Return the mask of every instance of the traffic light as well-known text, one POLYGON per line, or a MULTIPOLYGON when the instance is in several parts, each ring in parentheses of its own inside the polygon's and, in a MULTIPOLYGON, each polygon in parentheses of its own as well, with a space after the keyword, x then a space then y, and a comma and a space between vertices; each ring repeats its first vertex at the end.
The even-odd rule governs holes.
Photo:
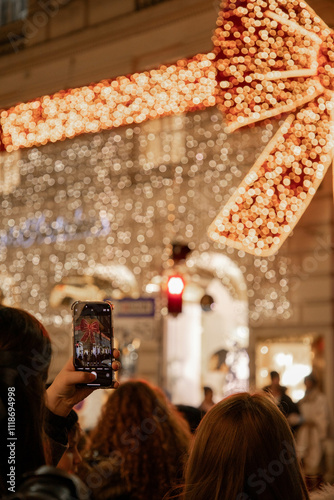
POLYGON ((168 301, 168 312, 172 314, 177 314, 182 312, 182 296, 184 289, 185 285, 183 279, 179 276, 170 276, 168 279, 167 289, 168 301))

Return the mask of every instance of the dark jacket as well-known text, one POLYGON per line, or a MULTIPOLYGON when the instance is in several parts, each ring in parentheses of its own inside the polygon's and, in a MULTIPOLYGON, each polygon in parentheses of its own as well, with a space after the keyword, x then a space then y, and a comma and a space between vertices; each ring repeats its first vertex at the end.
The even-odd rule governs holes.
MULTIPOLYGON (((279 409, 281 410, 283 414, 287 417, 291 414, 294 413, 300 414, 299 408, 298 408, 297 404, 293 402, 291 398, 286 394, 287 388, 283 386, 279 386, 281 390, 281 395, 280 400, 278 404, 279 409)), ((267 393, 271 393, 271 386, 267 386, 262 389, 267 393)))

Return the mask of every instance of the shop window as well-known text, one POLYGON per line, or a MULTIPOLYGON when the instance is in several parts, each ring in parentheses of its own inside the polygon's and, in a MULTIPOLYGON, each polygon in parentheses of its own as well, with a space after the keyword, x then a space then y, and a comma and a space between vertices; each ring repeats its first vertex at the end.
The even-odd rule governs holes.
POLYGON ((315 361, 319 356, 316 349, 316 343, 312 335, 308 334, 295 338, 276 338, 257 341, 256 352, 256 385, 259 389, 270 384, 270 371, 277 371, 280 375, 280 379, 281 385, 287 387, 288 395, 296 402, 302 398, 305 392, 304 377, 317 368, 315 365, 315 361))

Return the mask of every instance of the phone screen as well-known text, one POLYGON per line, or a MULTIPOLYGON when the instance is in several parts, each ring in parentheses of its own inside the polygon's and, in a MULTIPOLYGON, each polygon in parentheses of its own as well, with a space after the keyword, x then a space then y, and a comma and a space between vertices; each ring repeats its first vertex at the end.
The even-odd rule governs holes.
POLYGON ((77 302, 72 305, 73 313, 74 345, 74 361, 75 369, 79 371, 97 372, 97 380, 93 383, 88 385, 100 386, 98 385, 108 386, 112 385, 114 378, 114 373, 111 367, 113 359, 112 357, 113 341, 112 305, 105 302, 77 302))

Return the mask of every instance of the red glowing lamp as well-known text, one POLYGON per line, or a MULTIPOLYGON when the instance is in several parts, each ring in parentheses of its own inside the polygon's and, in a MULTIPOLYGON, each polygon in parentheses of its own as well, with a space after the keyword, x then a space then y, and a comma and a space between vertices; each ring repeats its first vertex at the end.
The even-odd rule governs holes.
POLYGON ((185 286, 184 280, 179 276, 171 276, 168 280, 167 288, 168 304, 168 312, 172 314, 178 314, 182 312, 182 297, 185 286))

